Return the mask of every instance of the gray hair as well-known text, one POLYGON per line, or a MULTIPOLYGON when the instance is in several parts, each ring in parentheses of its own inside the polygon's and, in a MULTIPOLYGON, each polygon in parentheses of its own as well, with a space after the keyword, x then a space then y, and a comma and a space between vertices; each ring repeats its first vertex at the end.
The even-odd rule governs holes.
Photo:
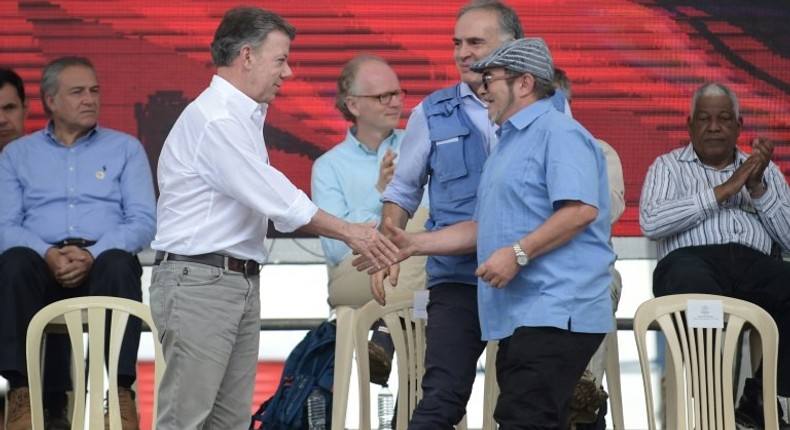
POLYGON ((47 64, 43 70, 40 87, 41 100, 43 105, 44 110, 47 116, 51 116, 52 112, 47 105, 46 100, 46 95, 53 96, 59 91, 58 79, 61 72, 68 67, 75 66, 85 67, 91 70, 95 76, 96 72, 94 65, 88 58, 75 56, 65 56, 56 59, 47 64))
POLYGON ((474 0, 469 3, 460 9, 456 17, 457 20, 470 11, 481 10, 496 12, 499 16, 499 24, 502 34, 507 36, 509 40, 514 40, 524 38, 524 31, 518 15, 513 8, 497 0, 474 0))
POLYGON ((729 98, 733 106, 733 111, 737 120, 739 117, 739 103, 736 95, 730 88, 723 84, 717 83, 707 83, 696 90, 692 97, 690 111, 690 117, 694 117, 697 101, 704 96, 725 96, 729 98))
POLYGON ((238 56, 242 47, 248 45, 254 49, 261 45, 269 33, 273 31, 280 31, 288 36, 292 41, 296 34, 295 28, 278 15, 262 8, 248 7, 243 6, 230 9, 225 14, 215 33, 211 46, 211 54, 214 65, 218 67, 229 66, 238 56))
POLYGON ((356 56, 346 63, 343 68, 337 82, 337 92, 335 106, 341 113, 345 119, 356 124, 356 117, 351 113, 346 104, 346 98, 350 95, 352 86, 354 85, 359 70, 362 64, 369 61, 376 61, 388 65, 387 61, 378 55, 370 54, 361 54, 356 56))

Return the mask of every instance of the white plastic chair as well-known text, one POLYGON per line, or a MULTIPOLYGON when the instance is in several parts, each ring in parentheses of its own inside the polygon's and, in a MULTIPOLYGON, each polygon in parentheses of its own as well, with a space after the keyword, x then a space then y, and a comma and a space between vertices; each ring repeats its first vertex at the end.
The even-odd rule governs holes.
POLYGON ((378 319, 382 319, 389 330, 394 345, 397 358, 398 392, 397 430, 405 429, 417 403, 422 396, 422 378, 424 371, 425 339, 425 320, 413 318, 413 291, 409 290, 401 292, 390 292, 387 297, 387 303, 384 307, 372 300, 356 311, 356 319, 354 325, 354 342, 356 349, 359 389, 359 430, 371 430, 370 379, 368 347, 368 337, 371 327, 378 319))
POLYGON ((618 337, 617 330, 607 334, 604 340, 607 344, 606 351, 606 362, 604 375, 606 380, 606 386, 609 397, 610 411, 614 430, 625 430, 624 419, 622 393, 621 388, 618 337))
POLYGON ((483 416, 482 430, 495 430, 499 427, 494 419, 494 412, 500 391, 496 377, 496 359, 498 348, 498 341, 489 341, 486 348, 485 372, 484 381, 483 416))
MULTIPOLYGON (((413 318, 414 291, 408 290, 388 293, 386 306, 381 306, 373 300, 356 311, 356 320, 354 326, 354 342, 356 351, 359 387, 360 408, 359 409, 359 430, 371 430, 370 383, 368 348, 368 334, 375 321, 382 319, 389 330, 395 349, 398 379, 398 393, 397 430, 406 429, 414 408, 422 397, 422 380, 424 372, 425 340, 425 332, 426 320, 413 318)), ((456 430, 467 430, 466 417, 456 426, 456 430)))
POLYGON ((645 391, 649 430, 654 430, 656 426, 653 403, 650 364, 647 349, 646 336, 649 326, 655 322, 666 337, 667 427, 672 429, 721 430, 735 429, 733 380, 735 356, 740 350, 740 334, 750 326, 760 337, 762 346, 763 398, 766 430, 778 430, 778 420, 776 394, 776 380, 778 337, 778 330, 771 316, 765 311, 752 303, 728 297, 700 294, 679 294, 652 299, 642 304, 635 313, 634 328, 645 391), (686 315, 689 300, 710 300, 721 301, 724 315, 724 329, 688 327, 686 315))
POLYGON ((352 364, 354 353, 354 326, 357 309, 350 306, 337 306, 335 310, 336 314, 336 338, 334 374, 331 430, 345 430, 345 425, 352 364))
POLYGON ((147 306, 138 302, 122 298, 98 296, 85 296, 55 302, 45 307, 34 316, 28 327, 26 345, 28 379, 30 393, 33 429, 44 429, 44 417, 42 400, 41 347, 46 328, 54 324, 65 325, 71 342, 74 373, 74 407, 71 421, 73 429, 104 430, 104 366, 98 364, 104 363, 106 316, 110 310, 110 329, 108 363, 109 397, 108 401, 110 425, 111 430, 121 430, 117 381, 118 362, 124 332, 130 315, 139 318, 150 327, 154 339, 155 359, 155 371, 153 413, 154 430, 157 413, 156 398, 164 367, 164 361, 158 334, 147 306), (86 403, 85 347, 83 333, 88 334, 89 358, 88 385, 90 392, 90 401, 86 403), (86 405, 89 412, 86 418, 86 405), (88 427, 84 426, 87 418, 88 427))

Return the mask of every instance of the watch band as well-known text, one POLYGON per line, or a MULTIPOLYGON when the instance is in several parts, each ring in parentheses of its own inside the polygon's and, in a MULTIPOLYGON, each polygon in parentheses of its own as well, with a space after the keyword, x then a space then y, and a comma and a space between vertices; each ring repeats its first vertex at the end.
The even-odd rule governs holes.
POLYGON ((516 257, 516 261, 519 266, 526 266, 529 262, 529 258, 523 250, 520 245, 518 241, 512 245, 516 257))

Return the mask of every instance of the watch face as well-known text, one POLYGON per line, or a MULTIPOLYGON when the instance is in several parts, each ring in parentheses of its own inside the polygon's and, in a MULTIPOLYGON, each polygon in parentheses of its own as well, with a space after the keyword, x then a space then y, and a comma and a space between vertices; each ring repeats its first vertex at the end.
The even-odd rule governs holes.
POLYGON ((521 265, 519 266, 525 266, 528 262, 528 258, 525 256, 527 255, 517 255, 517 264, 521 265))

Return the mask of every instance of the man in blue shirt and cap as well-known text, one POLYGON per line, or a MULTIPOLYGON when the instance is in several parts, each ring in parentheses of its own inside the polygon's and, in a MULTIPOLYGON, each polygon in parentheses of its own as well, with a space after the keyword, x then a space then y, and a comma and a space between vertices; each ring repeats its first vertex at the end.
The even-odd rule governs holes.
POLYGON ((608 178, 603 152, 591 134, 577 122, 555 109, 551 101, 553 68, 551 54, 541 38, 525 38, 506 44, 485 59, 473 65, 472 70, 482 73, 481 97, 488 105, 488 118, 499 126, 499 143, 491 152, 481 177, 474 220, 456 224, 439 231, 409 235, 399 231, 391 237, 406 255, 447 255, 477 250, 477 294, 482 337, 486 340, 498 339, 497 376, 501 391, 494 415, 502 429, 555 429, 567 426, 570 400, 575 385, 605 334, 613 329, 609 265, 616 257, 608 243, 610 234, 608 178))

